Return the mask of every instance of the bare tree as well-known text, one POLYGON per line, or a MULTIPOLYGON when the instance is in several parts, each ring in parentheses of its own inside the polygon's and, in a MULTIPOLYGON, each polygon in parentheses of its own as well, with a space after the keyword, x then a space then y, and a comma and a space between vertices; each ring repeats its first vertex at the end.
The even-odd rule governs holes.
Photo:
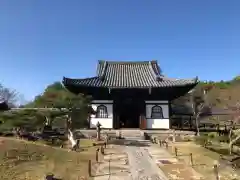
POLYGON ((228 110, 228 117, 230 121, 230 125, 224 129, 228 130, 227 131, 229 140, 229 154, 233 153, 232 152, 233 145, 240 139, 240 130, 235 128, 237 127, 236 124, 239 124, 240 116, 240 106, 239 93, 239 89, 240 85, 238 84, 236 84, 231 87, 226 89, 217 90, 219 91, 216 92, 216 97, 218 105, 222 107, 226 110, 228 110))
POLYGON ((235 125, 239 123, 240 117, 240 102, 238 102, 234 105, 236 106, 231 106, 227 107, 232 111, 232 117, 231 124, 229 128, 228 139, 229 137, 229 152, 230 156, 232 154, 232 150, 233 146, 240 138, 240 129, 235 129, 235 125))
POLYGON ((9 88, 4 87, 1 83, 0 85, 0 101, 4 101, 11 106, 15 105, 16 101, 17 103, 18 97, 18 93, 14 90, 12 90, 9 88))
POLYGON ((209 109, 211 105, 210 104, 208 100, 208 95, 210 91, 212 88, 212 86, 205 86, 200 88, 199 88, 196 90, 192 91, 191 99, 193 112, 193 116, 195 117, 196 133, 196 136, 199 136, 200 134, 199 126, 200 122, 200 117, 204 112, 205 109, 209 109))

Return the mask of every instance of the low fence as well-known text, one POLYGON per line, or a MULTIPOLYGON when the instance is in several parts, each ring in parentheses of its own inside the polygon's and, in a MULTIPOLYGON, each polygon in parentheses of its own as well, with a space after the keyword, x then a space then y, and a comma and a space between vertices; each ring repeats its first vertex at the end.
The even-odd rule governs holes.
MULTIPOLYGON (((194 162, 193 153, 185 154, 180 153, 178 148, 174 146, 174 142, 170 142, 165 138, 163 138, 154 136, 152 137, 151 138, 151 142, 155 144, 159 144, 159 147, 168 149, 169 150, 171 144, 172 151, 174 154, 176 158, 176 159, 181 160, 180 157, 184 157, 182 156, 188 157, 189 161, 189 165, 193 168, 198 164, 194 162)), ((213 171, 212 171, 216 180, 220 180, 219 170, 220 168, 219 164, 216 161, 213 166, 213 171)))
POLYGON ((105 150, 107 147, 107 141, 104 141, 106 142, 97 145, 97 144, 95 145, 100 147, 96 149, 95 156, 95 160, 89 160, 88 163, 88 171, 89 177, 94 177, 96 175, 99 164, 101 162, 100 157, 100 155, 104 155, 105 154, 105 150))

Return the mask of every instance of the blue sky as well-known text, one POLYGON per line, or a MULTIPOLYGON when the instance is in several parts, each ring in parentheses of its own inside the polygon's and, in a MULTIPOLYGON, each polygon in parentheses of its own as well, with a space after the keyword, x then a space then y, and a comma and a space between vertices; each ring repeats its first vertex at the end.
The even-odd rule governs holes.
POLYGON ((183 78, 191 78, 197 76, 201 79, 208 80, 229 80, 240 73, 240 0, 234 0, 229 1, 223 0, 180 0, 65 0, 0 0, 0 82, 6 86, 15 89, 24 95, 25 99, 30 100, 43 91, 45 87, 55 81, 60 81, 63 76, 81 78, 95 75, 96 65, 98 59, 113 60, 158 60, 163 72, 170 77, 183 78))

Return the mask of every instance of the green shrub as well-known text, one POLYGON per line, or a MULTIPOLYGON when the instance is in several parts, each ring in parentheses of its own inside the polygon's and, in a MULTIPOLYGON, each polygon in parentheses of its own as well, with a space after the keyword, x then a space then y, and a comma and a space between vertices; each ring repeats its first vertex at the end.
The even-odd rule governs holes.
POLYGON ((193 138, 189 137, 184 137, 183 141, 185 142, 189 142, 193 140, 193 138))
POLYGON ((218 137, 218 136, 217 132, 210 132, 209 134, 208 132, 208 137, 212 139, 218 137))
POLYGON ((198 144, 204 146, 205 143, 207 143, 205 142, 209 140, 209 137, 207 136, 197 136, 199 137, 195 137, 195 141, 197 145, 198 144))
POLYGON ((215 139, 219 142, 229 143, 229 139, 228 136, 217 136, 215 139))

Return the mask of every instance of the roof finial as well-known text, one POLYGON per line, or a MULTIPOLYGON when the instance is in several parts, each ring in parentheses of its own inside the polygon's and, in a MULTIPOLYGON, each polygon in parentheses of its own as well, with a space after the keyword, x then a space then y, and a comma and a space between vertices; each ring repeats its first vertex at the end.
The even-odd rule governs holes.
POLYGON ((103 80, 104 80, 107 67, 107 61, 104 61, 103 69, 101 70, 100 79, 103 80))
POLYGON ((196 76, 195 81, 197 84, 198 80, 198 76, 196 76))
POLYGON ((162 80, 161 76, 158 71, 158 67, 159 68, 157 64, 156 65, 156 61, 149 61, 149 67, 151 72, 154 77, 155 77, 156 81, 158 81, 162 80), (154 66, 155 64, 155 68, 154 66))

